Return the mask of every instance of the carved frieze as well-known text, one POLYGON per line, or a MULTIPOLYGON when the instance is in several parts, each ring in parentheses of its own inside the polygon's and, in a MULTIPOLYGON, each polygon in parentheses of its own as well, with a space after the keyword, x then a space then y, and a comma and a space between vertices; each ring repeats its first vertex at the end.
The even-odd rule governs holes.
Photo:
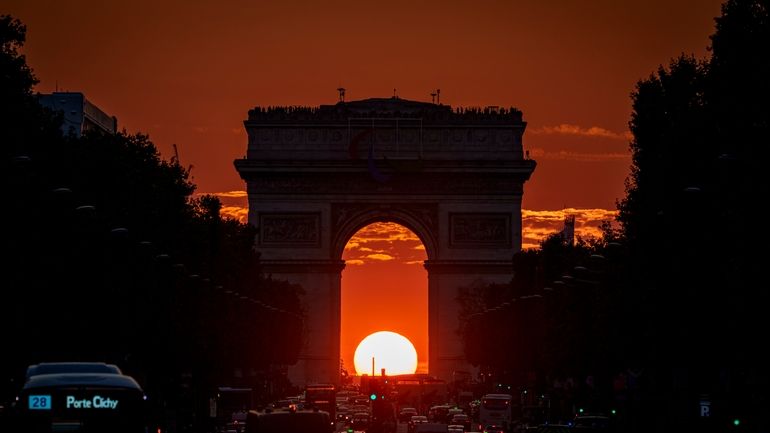
POLYGON ((295 246, 299 247, 316 246, 320 244, 320 213, 259 213, 259 226, 260 244, 268 246, 295 246))
POLYGON ((260 141, 264 143, 266 143, 275 139, 275 130, 267 129, 259 129, 259 133, 260 141))
POLYGON ((291 144, 297 141, 298 141, 298 139, 299 131, 295 129, 289 129, 285 130, 282 130, 282 139, 283 143, 291 144))
POLYGON ((511 214, 507 213, 454 213, 449 215, 450 223, 450 246, 462 248, 474 247, 491 248, 506 248, 511 246, 511 214))
POLYGON ((317 141, 319 137, 319 133, 317 129, 312 129, 307 132, 307 137, 309 142, 313 143, 317 141))
POLYGON ((346 152, 351 145, 359 146, 363 149, 373 147, 376 157, 402 157, 406 155, 422 155, 434 153, 439 155, 458 152, 472 159, 478 151, 491 152, 502 152, 499 157, 510 160, 515 159, 510 153, 516 151, 520 145, 520 141, 514 137, 521 137, 521 131, 512 126, 506 128, 496 127, 492 128, 479 125, 463 127, 441 128, 435 126, 423 127, 399 123, 372 127, 359 125, 348 126, 332 125, 323 128, 316 125, 305 127, 300 125, 284 126, 246 127, 249 138, 249 151, 268 153, 270 158, 278 158, 297 159, 297 152, 306 152, 309 146, 316 151, 330 151, 329 159, 337 158, 341 155, 332 152, 346 152), (354 143, 351 139, 363 133, 367 133, 354 143))

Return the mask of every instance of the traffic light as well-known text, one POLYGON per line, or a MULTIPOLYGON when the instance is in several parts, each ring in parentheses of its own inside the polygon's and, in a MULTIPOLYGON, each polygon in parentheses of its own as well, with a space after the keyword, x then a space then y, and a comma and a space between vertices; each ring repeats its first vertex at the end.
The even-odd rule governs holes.
POLYGON ((382 381, 378 378, 373 377, 369 379, 369 388, 370 400, 373 402, 384 399, 384 387, 382 381))
POLYGON ((382 422, 388 418, 388 409, 390 405, 387 398, 387 387, 382 378, 370 378, 369 386, 369 390, 371 406, 371 411, 373 416, 374 422, 382 422))

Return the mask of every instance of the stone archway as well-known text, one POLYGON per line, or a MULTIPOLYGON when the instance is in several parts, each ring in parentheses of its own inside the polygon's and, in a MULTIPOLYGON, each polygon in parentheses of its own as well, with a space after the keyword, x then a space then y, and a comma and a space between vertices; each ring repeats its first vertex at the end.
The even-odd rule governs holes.
POLYGON ((524 184, 536 166, 533 160, 524 159, 521 142, 526 125, 518 111, 497 109, 454 111, 448 106, 394 99, 370 99, 314 108, 277 108, 252 110, 245 124, 249 138, 247 158, 235 160, 235 166, 247 184, 250 223, 259 229, 255 247, 261 252, 266 273, 304 286, 307 329, 300 361, 290 368, 290 378, 296 384, 339 381, 340 293, 343 249, 352 235, 363 226, 376 221, 396 222, 412 230, 422 241, 427 253, 429 319, 429 374, 451 380, 453 370, 471 370, 464 358, 458 330, 458 289, 480 280, 505 284, 511 277, 511 257, 521 247, 521 201, 524 184))
MULTIPOLYGON (((371 358, 365 366, 356 364, 356 353, 363 339, 376 332, 385 331, 395 332, 410 341, 417 353, 416 373, 428 373, 428 274, 424 266, 430 247, 425 248, 425 240, 416 234, 413 227, 396 218, 372 219, 354 233, 346 245, 342 257, 346 264, 341 276, 341 348, 340 357, 349 374, 371 373, 371 358)), ((396 374, 389 365, 381 365, 391 374, 396 374)))
POLYGON ((353 204, 347 203, 334 205, 332 209, 332 215, 336 223, 332 229, 334 234, 332 238, 333 257, 341 258, 346 244, 354 234, 367 225, 378 222, 391 222, 399 224, 407 228, 417 235, 425 247, 428 260, 436 257, 437 243, 438 238, 435 225, 436 211, 431 205, 417 204, 353 204))

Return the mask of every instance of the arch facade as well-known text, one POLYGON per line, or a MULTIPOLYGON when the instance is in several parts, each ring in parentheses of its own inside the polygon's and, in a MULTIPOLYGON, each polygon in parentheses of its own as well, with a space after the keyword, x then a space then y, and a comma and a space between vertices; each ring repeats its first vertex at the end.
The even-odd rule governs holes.
POLYGON ((306 330, 299 362, 289 368, 289 378, 296 384, 339 381, 341 271, 345 268, 342 253, 349 239, 361 228, 373 222, 395 222, 412 230, 426 247, 429 297, 429 374, 449 381, 454 371, 472 371, 464 357, 459 332, 459 289, 479 281, 505 283, 511 279, 511 259, 521 246, 521 202, 524 184, 535 168, 535 162, 523 157, 522 138, 526 125, 519 110, 453 110, 448 106, 389 98, 347 102, 313 108, 254 108, 245 123, 249 139, 246 157, 235 161, 235 167, 248 186, 249 222, 259 229, 256 241, 266 273, 302 285, 305 291, 306 330))

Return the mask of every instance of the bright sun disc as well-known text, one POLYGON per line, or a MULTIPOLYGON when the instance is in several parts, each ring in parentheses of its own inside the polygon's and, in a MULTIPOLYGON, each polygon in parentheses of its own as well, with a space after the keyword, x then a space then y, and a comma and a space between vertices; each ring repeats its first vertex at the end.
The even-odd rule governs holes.
POLYGON ((417 368, 417 353, 415 347, 405 336, 389 331, 380 331, 369 335, 360 342, 354 354, 354 365, 358 375, 367 374, 372 374, 372 357, 375 361, 374 371, 377 376, 383 367, 386 371, 386 375, 414 374, 417 368))

